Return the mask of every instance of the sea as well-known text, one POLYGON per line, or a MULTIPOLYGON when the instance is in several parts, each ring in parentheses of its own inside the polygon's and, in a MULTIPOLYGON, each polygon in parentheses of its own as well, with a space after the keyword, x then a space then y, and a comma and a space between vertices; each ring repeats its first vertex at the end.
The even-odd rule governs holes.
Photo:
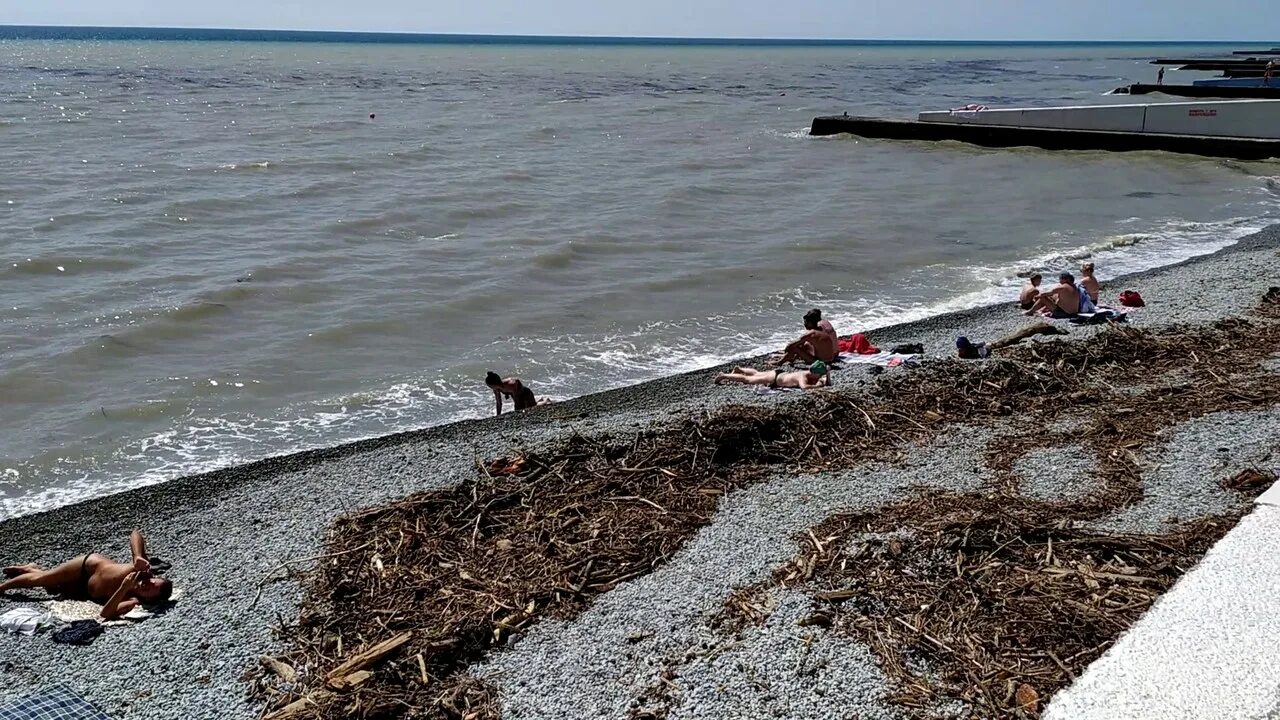
POLYGON ((1155 55, 1222 55, 1224 46, 1095 44, 607 42, 580 39, 323 37, 239 33, 0 30, 0 475, 0 519, 260 458, 493 414, 485 371, 521 376, 539 395, 563 400, 774 349, 798 331, 803 311, 819 306, 841 332, 860 331, 1014 297, 1023 276, 1095 262, 1103 278, 1208 254, 1280 218, 1280 165, 1154 153, 1061 152, 807 136, 813 116, 844 113, 908 118, 924 108, 1116 103, 1109 89, 1154 78, 1155 55))

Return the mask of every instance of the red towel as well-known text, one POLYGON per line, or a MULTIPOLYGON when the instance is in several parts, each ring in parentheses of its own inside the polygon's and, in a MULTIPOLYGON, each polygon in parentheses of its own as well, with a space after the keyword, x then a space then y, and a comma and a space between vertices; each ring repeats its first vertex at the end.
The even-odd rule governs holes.
POLYGON ((875 354, 881 351, 871 344, 862 333, 852 335, 850 338, 842 338, 838 340, 838 350, 844 353, 867 354, 875 354))

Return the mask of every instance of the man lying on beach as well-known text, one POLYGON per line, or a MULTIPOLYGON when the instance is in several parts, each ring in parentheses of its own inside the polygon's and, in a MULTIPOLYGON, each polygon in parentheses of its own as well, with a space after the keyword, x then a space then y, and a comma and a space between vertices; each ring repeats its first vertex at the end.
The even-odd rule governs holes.
POLYGON ((1099 301, 1100 289, 1100 285, 1094 274, 1094 264, 1091 262, 1082 263, 1082 276, 1080 283, 1085 290, 1091 302, 1096 305, 1099 301))
POLYGON ((1081 302, 1080 292, 1076 287, 1074 278, 1070 273, 1062 272, 1059 278, 1059 284, 1048 290, 1041 292, 1032 307, 1024 313, 1029 316, 1038 315, 1047 316, 1054 319, 1067 319, 1075 316, 1080 312, 1081 302))
POLYGON ((135 530, 129 535, 133 560, 128 563, 119 563, 104 555, 95 553, 79 556, 49 570, 45 570, 34 564, 5 567, 2 572, 9 579, 0 584, 0 593, 18 589, 39 588, 68 600, 88 600, 102 605, 101 618, 112 619, 125 615, 141 603, 158 604, 166 602, 172 594, 172 584, 168 579, 152 574, 151 564, 146 554, 145 539, 139 531, 135 530))
MULTIPOLYGON (((518 378, 513 377, 504 379, 495 372, 489 371, 486 375, 485 383, 493 391, 496 403, 496 415, 501 415, 503 408, 503 396, 508 397, 512 399, 516 411, 535 407, 540 404, 531 390, 518 378)), ((548 402, 544 399, 543 403, 548 402)))
POLYGON ((1038 273, 1034 273, 1028 279, 1028 283, 1022 288, 1019 299, 1019 305, 1022 310, 1031 310, 1040 293, 1039 288, 1043 277, 1038 273))
POLYGON ((812 310, 805 314, 803 320, 806 331, 795 341, 786 346, 782 354, 771 359, 767 364, 775 366, 796 362, 809 364, 820 360, 826 363, 834 363, 838 356, 837 341, 833 327, 829 333, 820 328, 821 316, 820 311, 812 310))
POLYGON ((775 389, 788 388, 809 389, 831 384, 827 364, 820 360, 813 362, 809 369, 789 372, 775 369, 765 370, 756 370, 751 368, 737 367, 731 372, 718 374, 715 379, 715 384, 732 383, 767 387, 775 389))

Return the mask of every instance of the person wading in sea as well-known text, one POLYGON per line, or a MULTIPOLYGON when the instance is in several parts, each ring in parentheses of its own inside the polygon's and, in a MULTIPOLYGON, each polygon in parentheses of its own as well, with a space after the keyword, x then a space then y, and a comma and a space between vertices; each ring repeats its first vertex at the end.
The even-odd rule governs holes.
POLYGON ((508 397, 512 399, 515 411, 536 407, 539 403, 534 394, 519 378, 510 377, 505 379, 494 372, 490 371, 486 373, 485 383, 494 393, 496 405, 495 415, 501 415, 503 407, 503 396, 508 397))
POLYGON ((47 571, 34 564, 9 566, 3 569, 4 575, 9 579, 0 584, 0 593, 13 590, 38 588, 70 600, 87 600, 103 605, 101 616, 106 619, 118 618, 128 613, 140 604, 160 604, 166 602, 172 594, 172 583, 167 579, 153 574, 151 564, 146 553, 145 538, 135 529, 129 537, 133 560, 128 563, 119 563, 104 555, 95 553, 79 556, 47 571))

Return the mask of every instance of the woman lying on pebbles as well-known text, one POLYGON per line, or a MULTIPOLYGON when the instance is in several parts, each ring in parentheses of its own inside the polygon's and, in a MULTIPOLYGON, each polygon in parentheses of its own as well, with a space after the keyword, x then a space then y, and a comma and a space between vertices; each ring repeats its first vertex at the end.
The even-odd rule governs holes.
POLYGON ((79 556, 47 571, 34 564, 5 567, 3 571, 8 580, 0 584, 0 593, 19 589, 38 588, 70 600, 87 600, 103 605, 101 616, 106 619, 117 618, 126 614, 142 603, 159 604, 166 602, 172 594, 172 583, 167 579, 153 574, 151 564, 146 554, 145 540, 139 531, 135 530, 129 535, 133 559, 130 563, 119 563, 104 555, 95 553, 79 556))
POLYGON ((830 378, 826 363, 820 360, 812 363, 809 369, 797 371, 767 370, 757 370, 749 368, 737 367, 731 373, 719 373, 715 380, 715 384, 736 383, 773 388, 790 388, 807 389, 830 385, 830 378))

